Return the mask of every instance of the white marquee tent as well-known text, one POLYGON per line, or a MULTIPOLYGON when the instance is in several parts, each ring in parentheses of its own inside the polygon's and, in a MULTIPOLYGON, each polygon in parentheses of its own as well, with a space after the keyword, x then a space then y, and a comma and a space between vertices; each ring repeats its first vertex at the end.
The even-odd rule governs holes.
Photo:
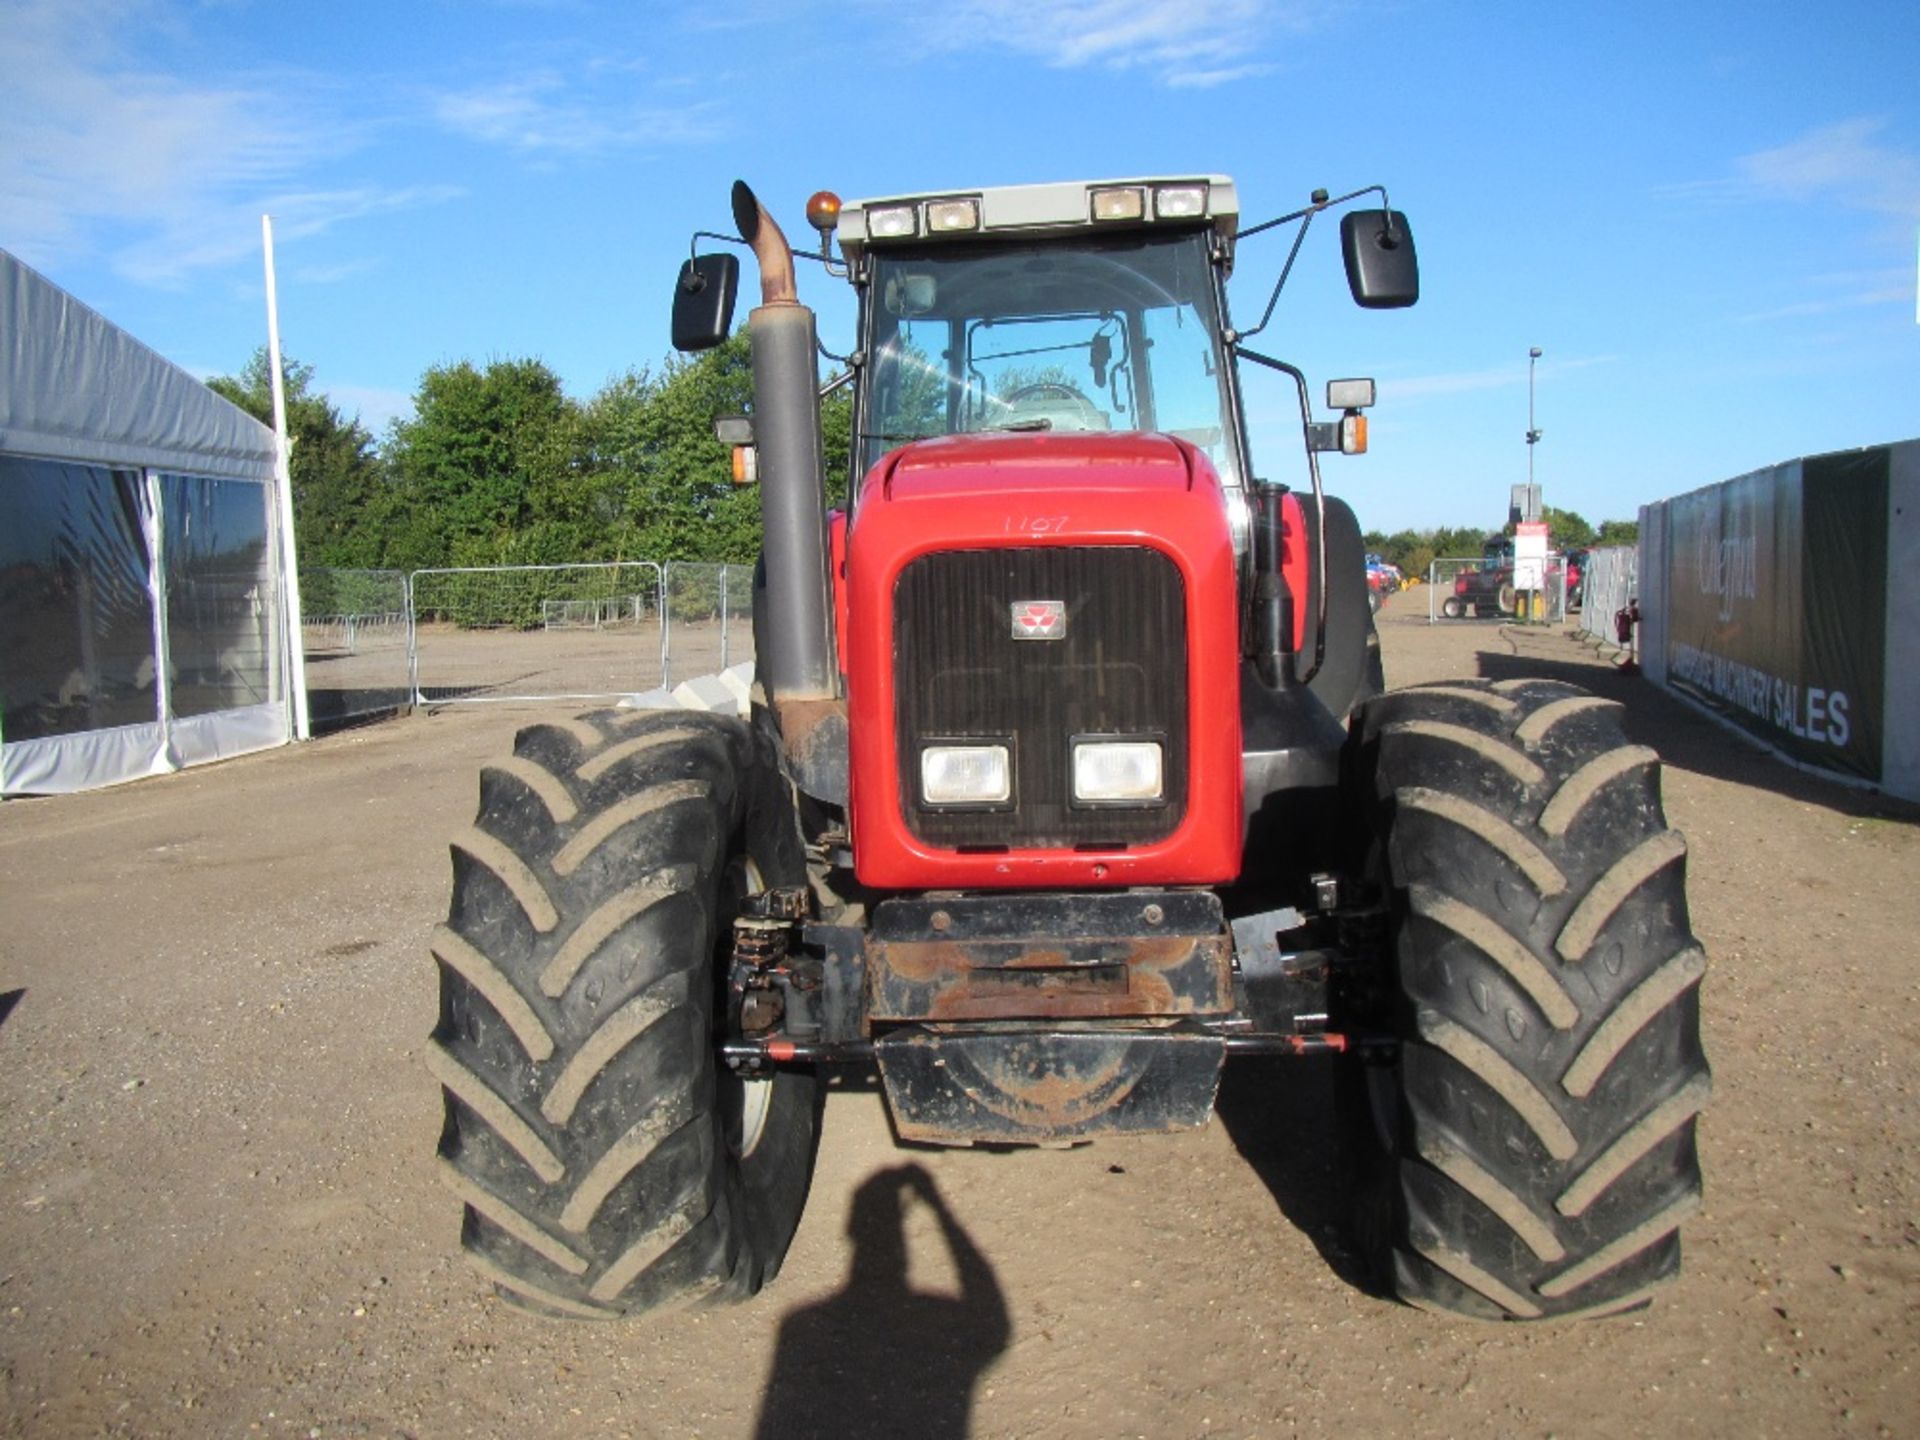
POLYGON ((0 250, 0 794, 52 793, 94 788, 285 743, 292 735, 288 680, 289 622, 283 567, 294 551, 277 485, 273 432, 7 253, 0 250))

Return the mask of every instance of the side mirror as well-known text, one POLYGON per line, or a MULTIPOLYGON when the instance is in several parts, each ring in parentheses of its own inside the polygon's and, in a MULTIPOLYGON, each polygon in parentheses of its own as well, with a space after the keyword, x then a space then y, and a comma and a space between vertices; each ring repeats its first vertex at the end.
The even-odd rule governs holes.
POLYGON ((682 267, 675 287, 671 328, 671 344, 681 352, 695 352, 713 348, 729 338, 738 286, 739 266, 736 256, 725 252, 692 256, 682 267))
POLYGON ((1356 303, 1364 308, 1399 308, 1413 305, 1419 297, 1418 263, 1411 229, 1403 212, 1388 210, 1353 210, 1341 217, 1341 241, 1350 290, 1356 303))

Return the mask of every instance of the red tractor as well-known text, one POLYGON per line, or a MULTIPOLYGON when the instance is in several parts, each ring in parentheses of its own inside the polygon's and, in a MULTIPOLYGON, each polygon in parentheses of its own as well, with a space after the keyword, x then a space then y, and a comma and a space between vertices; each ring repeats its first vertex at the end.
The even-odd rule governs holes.
MULTIPOLYGON (((1476 1317, 1526 1319, 1629 1309, 1678 1269, 1678 1224, 1700 1199, 1694 1123, 1707 1094, 1681 837, 1665 826, 1653 752, 1624 742, 1617 707, 1557 681, 1461 682, 1384 693, 1357 522, 1320 488, 1318 451, 1362 451, 1372 381, 1334 381, 1318 423, 1300 370, 1249 347, 1224 298, 1237 244, 1282 221, 1242 229, 1230 180, 1185 176, 810 203, 825 268, 855 287, 852 502, 844 515, 825 507, 815 321, 797 299, 790 245, 744 184, 734 187, 734 221, 758 263, 763 302, 750 315, 754 412, 729 433, 753 447, 765 518, 750 718, 615 709, 522 730, 512 756, 483 771, 478 823, 455 843, 452 913, 434 940, 442 994, 431 1064, 446 1093, 440 1168, 464 1206, 463 1246, 501 1293, 545 1313, 594 1317, 751 1296, 778 1271, 810 1186, 825 1066, 876 1066, 899 1136, 912 1142, 1049 1144, 1205 1125, 1229 1058, 1335 1056, 1359 1240, 1387 1294, 1476 1317), (1242 362, 1278 370, 1299 394, 1303 488, 1255 478, 1240 387, 1242 362)), ((1339 225, 1349 286, 1363 308, 1410 306, 1419 286, 1411 231, 1382 193, 1339 225)), ((739 267, 725 251, 690 259, 675 286, 674 343, 696 351, 728 336, 739 267)), ((1301 209, 1282 283, 1314 217, 1365 192, 1301 209)))

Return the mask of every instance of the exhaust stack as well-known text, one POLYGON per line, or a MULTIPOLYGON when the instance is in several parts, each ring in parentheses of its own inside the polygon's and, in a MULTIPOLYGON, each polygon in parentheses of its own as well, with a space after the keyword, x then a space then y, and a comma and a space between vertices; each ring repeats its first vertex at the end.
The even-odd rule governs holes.
POLYGON ((761 279, 762 303, 749 314, 754 396, 754 430, 763 518, 764 603, 756 607, 756 676, 777 718, 794 777, 808 794, 840 804, 846 802, 846 733, 834 639, 818 387, 816 324, 813 311, 798 302, 792 252, 783 232, 744 182, 736 182, 731 196, 735 222, 742 239, 753 249, 761 279))

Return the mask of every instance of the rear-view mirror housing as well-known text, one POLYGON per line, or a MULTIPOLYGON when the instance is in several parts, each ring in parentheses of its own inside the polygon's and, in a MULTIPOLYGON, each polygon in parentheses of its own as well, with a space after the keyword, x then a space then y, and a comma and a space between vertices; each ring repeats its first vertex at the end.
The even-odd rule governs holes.
POLYGON ((675 349, 686 353, 711 349, 729 338, 738 286, 739 266, 736 256, 723 252, 692 256, 682 267, 675 286, 670 340, 675 349))
POLYGON ((1341 217, 1341 242, 1350 290, 1356 303, 1364 308, 1399 308, 1413 305, 1419 297, 1418 263, 1412 233, 1405 215, 1395 210, 1353 210, 1341 217))

